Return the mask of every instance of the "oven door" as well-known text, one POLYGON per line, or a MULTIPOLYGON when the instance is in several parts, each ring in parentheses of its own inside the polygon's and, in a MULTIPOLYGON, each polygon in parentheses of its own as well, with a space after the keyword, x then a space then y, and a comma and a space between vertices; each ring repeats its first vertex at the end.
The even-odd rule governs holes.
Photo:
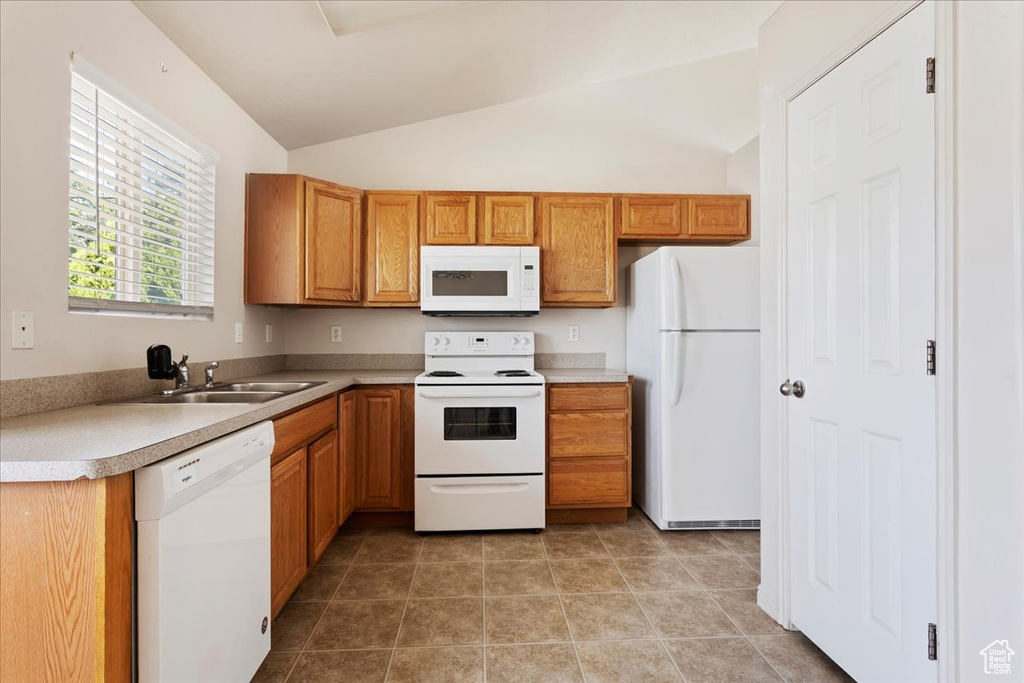
POLYGON ((540 385, 482 385, 460 386, 417 386, 415 404, 415 469, 417 475, 536 474, 544 472, 545 425, 544 414, 544 387, 540 385))
POLYGON ((520 253, 518 248, 484 247, 423 247, 421 253, 421 312, 428 313, 468 312, 513 312, 521 310, 520 289, 520 253))

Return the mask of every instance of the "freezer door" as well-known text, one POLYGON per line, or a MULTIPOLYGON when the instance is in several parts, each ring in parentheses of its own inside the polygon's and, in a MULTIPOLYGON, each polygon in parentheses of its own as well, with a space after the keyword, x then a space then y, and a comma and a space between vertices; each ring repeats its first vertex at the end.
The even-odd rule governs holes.
POLYGON ((660 330, 759 330, 759 250, 755 247, 667 247, 658 250, 661 295, 660 330))
POLYGON ((671 522, 705 522, 760 519, 759 432, 759 334, 755 332, 681 332, 660 335, 663 375, 661 379, 661 516, 666 526, 671 522))

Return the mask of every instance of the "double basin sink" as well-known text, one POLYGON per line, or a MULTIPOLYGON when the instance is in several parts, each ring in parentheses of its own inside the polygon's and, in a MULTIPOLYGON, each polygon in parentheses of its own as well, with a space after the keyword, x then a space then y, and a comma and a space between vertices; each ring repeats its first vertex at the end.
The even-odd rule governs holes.
POLYGON ((257 404, 262 403, 323 384, 323 381, 297 382, 247 382, 216 384, 211 387, 200 387, 167 394, 149 395, 128 399, 121 399, 106 403, 120 405, 176 405, 199 404, 257 404))

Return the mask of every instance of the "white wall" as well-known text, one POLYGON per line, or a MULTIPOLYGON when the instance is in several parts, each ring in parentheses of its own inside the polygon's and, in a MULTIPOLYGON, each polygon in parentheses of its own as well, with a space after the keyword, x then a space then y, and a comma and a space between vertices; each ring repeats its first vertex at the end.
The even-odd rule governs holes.
POLYGON ((242 305, 244 174, 248 171, 279 172, 286 170, 287 153, 129 2, 5 2, 0 3, 0 118, 0 242, 0 377, 7 379, 144 366, 146 347, 156 342, 168 343, 176 355, 186 351, 196 358, 230 358, 283 352, 283 333, 271 345, 264 342, 264 322, 280 323, 281 311, 242 305), (73 50, 145 102, 220 154, 217 172, 215 318, 213 322, 83 315, 67 313, 69 59, 73 50), (11 310, 27 310, 35 312, 35 349, 10 350, 11 310), (234 322, 245 322, 246 344, 234 344, 234 322))
MULTIPOLYGON (((756 131, 756 54, 751 50, 683 66, 295 150, 289 152, 289 170, 364 188, 614 192, 728 192, 729 153, 747 142, 756 131)), ((425 318, 416 310, 291 311, 288 316, 287 353, 421 353, 425 329, 534 329, 539 352, 605 352, 608 367, 625 367, 625 310, 620 306, 610 309, 544 310, 534 319, 445 320, 425 318), (328 326, 340 323, 345 329, 342 344, 329 344, 328 326), (580 342, 568 342, 568 324, 581 325, 580 342)), ((735 192, 751 192, 751 163, 756 186, 756 141, 752 158, 749 144, 736 159, 735 192)), ((632 247, 620 250, 620 269, 649 250, 632 247)))
MULTIPOLYGON (((939 371, 955 375, 955 445, 956 622, 940 638, 940 655, 955 661, 950 680, 985 681, 979 651, 994 639, 1008 639, 1017 653, 1024 638, 1024 452, 1024 168, 1024 6, 1020 2, 956 2, 955 83, 941 84, 956 90, 956 241, 953 254, 956 270, 956 348, 949 358, 951 366, 939 371), (955 653, 941 647, 957 639, 955 653)), ((780 582, 779 525, 784 523, 778 491, 778 385, 786 376, 777 342, 779 260, 776 238, 783 226, 785 135, 785 98, 795 86, 814 76, 824 64, 836 62, 857 47, 854 35, 879 30, 914 2, 786 2, 762 28, 759 45, 761 108, 762 369, 762 493, 763 507, 761 604, 778 615, 787 588, 780 582)), ((1024 660, 1016 656, 1012 680, 1024 680, 1024 660)))

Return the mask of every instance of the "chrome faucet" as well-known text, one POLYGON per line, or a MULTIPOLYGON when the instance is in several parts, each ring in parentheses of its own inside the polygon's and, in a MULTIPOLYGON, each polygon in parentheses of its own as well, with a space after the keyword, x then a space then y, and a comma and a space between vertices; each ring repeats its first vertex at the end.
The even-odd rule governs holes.
POLYGON ((180 361, 176 364, 175 369, 176 374, 175 379, 175 389, 177 390, 184 389, 189 387, 190 373, 189 368, 187 364, 188 354, 184 353, 180 361))
POLYGON ((219 366, 219 361, 214 361, 205 368, 205 387, 209 388, 213 387, 214 383, 214 372, 219 366))

